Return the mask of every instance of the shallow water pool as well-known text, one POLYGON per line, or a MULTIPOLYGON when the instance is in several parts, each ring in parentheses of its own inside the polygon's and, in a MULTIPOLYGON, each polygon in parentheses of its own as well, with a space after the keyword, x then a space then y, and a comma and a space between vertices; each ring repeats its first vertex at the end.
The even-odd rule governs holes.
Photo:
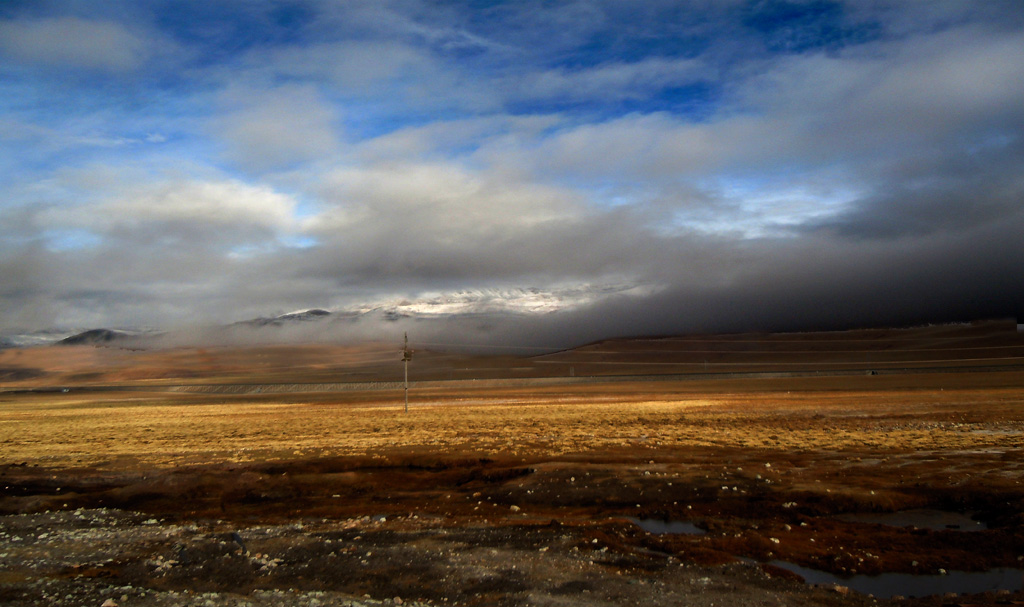
POLYGON ((670 534, 703 535, 706 531, 687 521, 677 521, 654 519, 642 519, 629 517, 629 520, 651 534, 670 534))
POLYGON ((949 593, 966 594, 974 594, 999 590, 1018 591, 1024 589, 1024 569, 1002 568, 979 572, 950 571, 946 574, 924 575, 900 573, 887 573, 873 576, 861 575, 842 577, 831 573, 807 568, 783 561, 773 561, 769 564, 797 573, 809 584, 838 584, 864 594, 870 594, 878 598, 890 598, 897 595, 916 597, 949 593))
POLYGON ((926 509, 916 509, 887 513, 851 513, 838 515, 834 518, 844 521, 879 524, 896 527, 915 527, 923 529, 942 530, 975 531, 987 529, 987 525, 983 522, 974 520, 968 515, 963 513, 926 509))

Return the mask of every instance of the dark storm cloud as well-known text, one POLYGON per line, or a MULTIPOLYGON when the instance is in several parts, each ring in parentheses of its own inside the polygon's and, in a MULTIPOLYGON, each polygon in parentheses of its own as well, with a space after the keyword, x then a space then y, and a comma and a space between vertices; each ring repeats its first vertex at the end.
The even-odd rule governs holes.
POLYGON ((1024 297, 1019 286, 1024 276, 1024 253, 1017 240, 1024 221, 1018 220, 1006 226, 991 226, 948 240, 854 244, 815 239, 785 244, 767 243, 742 250, 730 276, 709 275, 705 281, 695 280, 688 273, 673 286, 639 301, 628 297, 612 298, 573 313, 544 317, 507 331, 503 336, 514 343, 514 335, 530 336, 534 343, 574 344, 611 336, 659 335, 699 332, 830 330, 870 326, 899 326, 1024 315, 1024 297))

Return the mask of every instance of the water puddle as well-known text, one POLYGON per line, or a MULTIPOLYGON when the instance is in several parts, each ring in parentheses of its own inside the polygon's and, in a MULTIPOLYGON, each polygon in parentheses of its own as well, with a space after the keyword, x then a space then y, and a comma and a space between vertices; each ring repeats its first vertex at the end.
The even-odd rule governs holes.
POLYGON ((639 526, 644 530, 653 534, 673 534, 696 535, 704 535, 706 531, 687 521, 673 521, 654 519, 641 519, 629 517, 628 520, 639 526))
POLYGON ((896 527, 916 527, 921 529, 942 530, 975 531, 987 529, 987 525, 980 521, 972 520, 969 515, 961 513, 923 509, 917 509, 886 513, 853 513, 837 515, 835 518, 843 521, 886 525, 896 527))
POLYGON ((847 587, 861 593, 887 599, 897 595, 908 597, 918 597, 948 593, 973 594, 1003 590, 1014 592, 1024 589, 1024 569, 1000 568, 982 572, 949 571, 946 575, 925 575, 898 573, 887 573, 874 576, 860 575, 849 577, 841 577, 830 573, 807 568, 783 561, 773 561, 769 564, 797 573, 809 584, 836 584, 847 587))

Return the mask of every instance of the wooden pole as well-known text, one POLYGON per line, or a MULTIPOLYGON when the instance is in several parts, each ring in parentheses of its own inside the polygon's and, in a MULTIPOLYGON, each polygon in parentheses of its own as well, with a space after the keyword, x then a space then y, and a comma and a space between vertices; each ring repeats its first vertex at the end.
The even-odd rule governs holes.
POLYGON ((404 369, 404 385, 405 407, 404 409, 407 414, 408 410, 408 392, 409 388, 408 381, 408 364, 411 359, 411 352, 408 347, 408 341, 407 332, 404 335, 403 357, 404 369))

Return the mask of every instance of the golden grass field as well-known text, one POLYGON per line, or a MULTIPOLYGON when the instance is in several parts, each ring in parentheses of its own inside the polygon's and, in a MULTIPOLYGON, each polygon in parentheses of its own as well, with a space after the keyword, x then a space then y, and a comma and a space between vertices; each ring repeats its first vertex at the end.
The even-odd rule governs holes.
MULTIPOLYGON (((764 380, 742 392, 727 392, 694 382, 645 382, 529 388, 412 389, 410 412, 404 412, 401 390, 357 395, 350 400, 318 394, 239 396, 122 392, 32 394, 4 397, 0 414, 0 441, 6 461, 30 461, 52 466, 93 465, 118 461, 121 465, 164 466, 207 461, 252 461, 295 457, 365 455, 396 449, 411 449, 546 456, 633 447, 648 449, 705 446, 783 450, 933 450, 1024 449, 1024 410, 1020 383, 1023 373, 1003 373, 974 377, 968 386, 953 388, 929 386, 902 387, 890 378, 873 378, 871 387, 854 389, 837 380, 764 380), (884 390, 878 384, 888 380, 895 386, 884 390)), ((947 377, 924 377, 937 385, 947 377)))
POLYGON ((133 459, 145 465, 168 465, 211 458, 240 461, 297 455, 360 455, 398 447, 549 455, 633 446, 654 447, 719 446, 797 450, 1022 448, 1020 432, 1024 341, 1009 325, 983 325, 787 336, 713 336, 702 339, 619 340, 537 357, 479 356, 431 352, 418 354, 412 365, 411 411, 404 413, 402 390, 299 391, 290 393, 192 393, 165 391, 174 385, 311 383, 400 379, 399 353, 383 343, 354 346, 280 346, 142 351, 82 346, 0 351, 0 369, 19 379, 0 384, 0 430, 4 459, 63 465, 133 459), (779 363, 801 363, 818 373, 824 363, 846 375, 734 379, 694 373, 693 365, 710 358, 718 361, 717 371, 780 370, 779 363), (522 378, 555 376, 570 367, 581 374, 588 371, 603 381, 547 385, 522 378), (87 387, 92 391, 13 392, 18 389, 60 386, 87 387), (512 378, 517 384, 443 380, 471 375, 482 378, 512 378), (955 354, 965 361, 958 372, 938 373, 955 354), (988 355, 990 372, 964 372, 965 365, 980 365, 988 355), (885 372, 869 376, 844 362, 885 372), (910 373, 927 366, 931 373, 910 373))
MULTIPOLYGON (((128 546, 112 580, 169 589, 199 586, 244 593, 260 587, 325 588, 384 596, 463 597, 467 604, 533 604, 525 597, 548 591, 544 575, 556 570, 573 584, 607 594, 609 603, 656 601, 656 591, 635 585, 653 577, 670 581, 672 562, 712 568, 741 559, 760 564, 762 578, 730 569, 699 570, 730 588, 744 588, 745 605, 760 604, 760 592, 777 592, 793 605, 862 605, 866 598, 790 585, 793 575, 771 564, 780 560, 841 575, 1024 568, 1024 338, 1010 325, 980 325, 797 336, 732 336, 655 340, 615 340, 533 358, 419 351, 410 366, 409 411, 405 411, 398 351, 382 344, 145 350, 76 346, 0 351, 0 508, 4 513, 36 513, 102 507, 223 527, 317 521, 342 527, 371 552, 391 555, 374 567, 357 563, 283 579, 245 568, 224 578, 194 564, 172 583, 130 565, 150 544, 128 546), (417 553, 413 560, 441 569, 454 558, 420 537, 444 531, 523 560, 522 543, 539 534, 563 546, 564 552, 530 553, 538 574, 524 582, 510 572, 477 600, 472 586, 453 586, 427 575, 402 577, 405 550, 417 553), (887 527, 837 520, 838 513, 901 511, 920 508, 960 512, 984 521, 989 529, 968 534, 887 527), (628 522, 639 517, 692 521, 707 533, 693 536, 652 535, 628 522), (577 555, 603 549, 585 562, 613 576, 571 580, 577 555), (359 522, 378 514, 397 521, 373 534, 359 522), (626 592, 611 581, 633 579, 626 592)), ((699 606, 715 602, 677 580, 673 590, 699 606)), ((1024 597, 1018 593, 975 595, 967 604, 990 604, 1024 597)), ((284 560, 305 535, 274 544, 284 560)), ((943 605, 935 597, 904 601, 907 605, 943 605)), ((19 592, 29 597, 32 574, 24 573, 19 592)), ((476 570, 480 562, 467 560, 459 575, 476 570)))

